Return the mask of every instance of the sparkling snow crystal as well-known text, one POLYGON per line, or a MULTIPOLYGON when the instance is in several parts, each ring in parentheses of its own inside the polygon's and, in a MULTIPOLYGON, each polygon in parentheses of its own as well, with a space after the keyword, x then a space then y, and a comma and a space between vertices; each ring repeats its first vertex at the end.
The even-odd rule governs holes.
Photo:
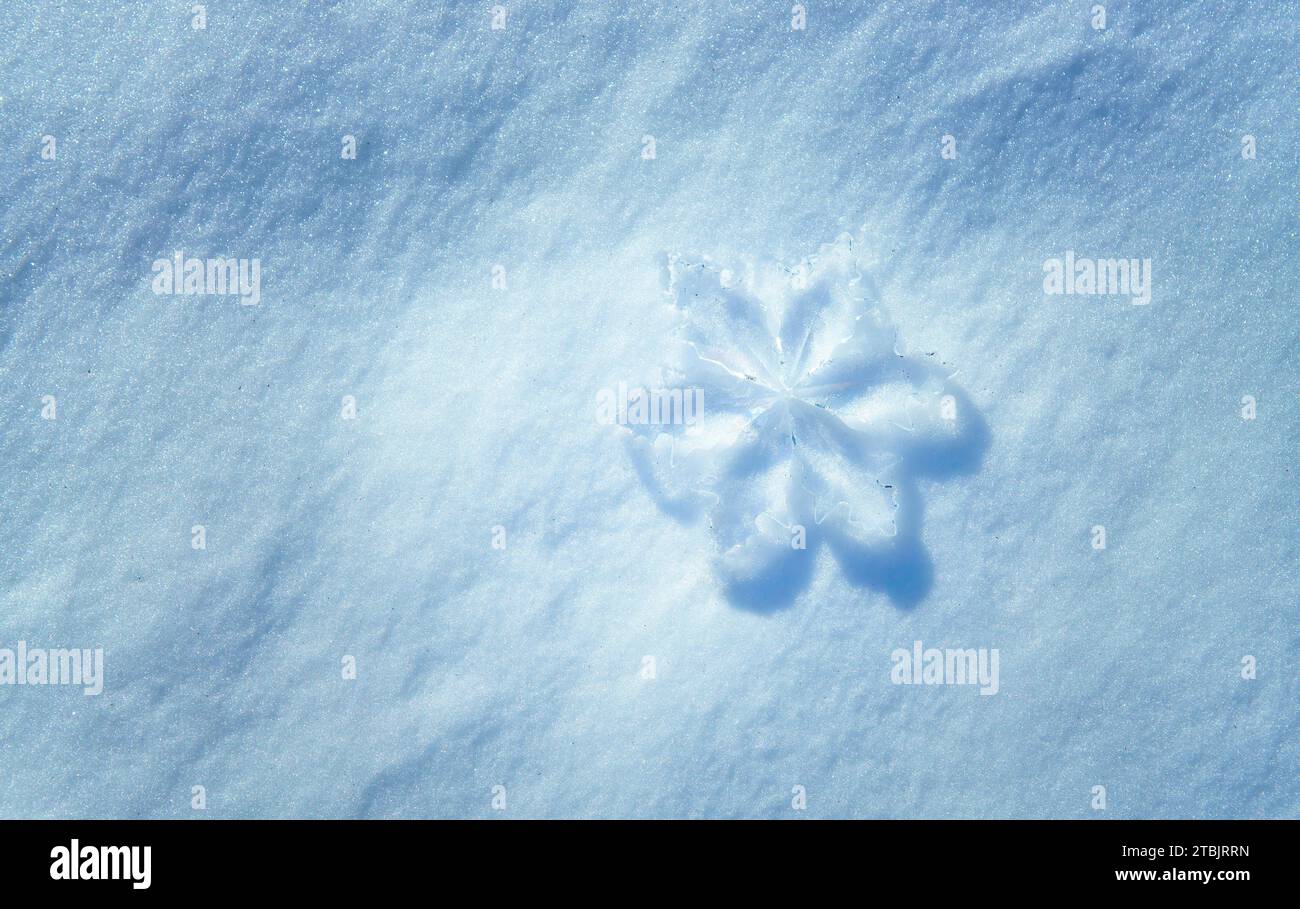
POLYGON ((718 548, 716 568, 733 602, 758 609, 790 601, 808 580, 817 548, 825 543, 851 580, 886 590, 897 603, 912 604, 928 590, 930 565, 919 539, 921 505, 916 478, 969 468, 983 448, 984 426, 964 395, 937 364, 905 355, 869 277, 858 269, 851 239, 845 237, 792 269, 768 262, 727 269, 707 259, 674 258, 668 262, 669 290, 678 319, 672 362, 661 373, 661 387, 702 402, 702 414, 685 421, 626 420, 629 444, 648 489, 664 509, 684 519, 706 509, 718 548))

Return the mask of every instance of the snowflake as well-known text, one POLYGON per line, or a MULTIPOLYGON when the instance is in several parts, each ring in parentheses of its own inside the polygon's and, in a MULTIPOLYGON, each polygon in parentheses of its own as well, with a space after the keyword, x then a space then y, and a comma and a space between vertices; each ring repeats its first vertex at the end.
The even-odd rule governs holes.
POLYGON ((827 545, 851 581, 885 590, 900 604, 913 604, 927 592, 932 569, 919 537, 921 504, 915 481, 918 476, 942 476, 972 469, 983 450, 984 423, 946 371, 932 361, 903 355, 871 280, 858 268, 851 239, 843 238, 792 269, 773 264, 747 265, 737 273, 706 259, 671 258, 666 265, 677 326, 674 356, 660 375, 661 387, 702 394, 702 412, 686 425, 628 425, 629 446, 643 481, 664 510, 684 519, 706 511, 717 543, 716 568, 734 602, 757 608, 788 604, 809 581, 818 547, 827 545))

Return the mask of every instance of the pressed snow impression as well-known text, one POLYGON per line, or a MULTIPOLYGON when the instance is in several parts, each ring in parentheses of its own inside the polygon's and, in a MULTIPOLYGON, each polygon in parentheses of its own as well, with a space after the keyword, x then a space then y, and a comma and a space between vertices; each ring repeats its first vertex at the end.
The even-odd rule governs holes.
POLYGON ((663 510, 684 521, 706 513, 717 544, 715 567, 731 601, 758 610, 788 604, 810 580, 818 551, 826 546, 850 582, 883 590, 899 605, 916 604, 929 589, 933 568, 919 537, 922 507, 916 480, 974 470, 985 445, 986 428, 966 396, 952 382, 953 373, 930 356, 905 356, 870 279, 857 266, 852 241, 845 238, 791 269, 771 262, 727 268, 708 259, 669 258, 666 275, 678 326, 669 364, 662 370, 660 391, 703 403, 690 423, 627 425, 629 446, 643 482, 663 510))

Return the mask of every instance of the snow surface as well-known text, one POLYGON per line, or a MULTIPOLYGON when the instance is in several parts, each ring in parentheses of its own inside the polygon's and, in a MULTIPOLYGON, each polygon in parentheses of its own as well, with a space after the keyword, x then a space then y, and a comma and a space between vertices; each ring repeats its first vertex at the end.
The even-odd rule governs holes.
POLYGON ((1300 12, 1296 3, 1110 2, 1104 31, 1090 27, 1092 3, 807 3, 807 30, 792 30, 790 3, 509 3, 506 29, 492 30, 490 4, 404 2, 208 2, 206 29, 192 29, 190 3, 35 2, 0 7, 0 645, 105 648, 105 693, 89 698, 73 687, 0 687, 0 815, 13 816, 1295 817, 1300 814, 1300 615, 1297 584, 1297 160, 1300 12), (767 580, 781 595, 736 595, 720 559, 745 532, 744 483, 714 491, 732 523, 665 506, 635 450, 593 417, 599 390, 640 381, 671 359, 676 333, 670 262, 798 264, 845 235, 905 355, 960 391, 965 435, 953 471, 915 478, 911 545, 856 573, 824 545, 767 580), (261 259, 261 302, 153 294, 151 264, 175 253, 261 259), (914 643, 1000 650, 1000 690, 891 684, 891 653, 914 643), (1043 294, 1043 261, 1065 255, 1152 259, 1153 300, 1043 294), (356 160, 340 157, 343 135, 357 137, 356 160))

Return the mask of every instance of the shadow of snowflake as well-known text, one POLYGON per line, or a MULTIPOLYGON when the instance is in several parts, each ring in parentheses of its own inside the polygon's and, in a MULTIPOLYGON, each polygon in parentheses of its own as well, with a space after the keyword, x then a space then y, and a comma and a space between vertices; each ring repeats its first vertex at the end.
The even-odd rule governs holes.
POLYGON ((932 586, 933 564, 920 539, 923 505, 916 482, 974 472, 988 444, 987 426, 950 371, 933 361, 905 355, 869 277, 859 268, 852 239, 846 236, 791 268, 774 263, 746 263, 736 271, 706 258, 668 257, 666 286, 676 315, 673 354, 660 373, 661 387, 702 396, 702 410, 686 423, 625 425, 621 430, 640 479, 661 510, 683 522, 707 515, 716 544, 714 566, 730 603, 764 612, 790 604, 810 581, 820 547, 827 547, 851 583, 880 590, 903 608, 920 602, 932 586))

